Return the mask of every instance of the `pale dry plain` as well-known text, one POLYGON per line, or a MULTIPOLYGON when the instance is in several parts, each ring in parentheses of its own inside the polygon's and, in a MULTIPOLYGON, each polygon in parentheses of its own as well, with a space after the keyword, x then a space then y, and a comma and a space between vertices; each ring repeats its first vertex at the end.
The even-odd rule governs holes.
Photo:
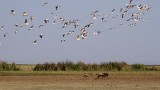
POLYGON ((58 74, 42 75, 35 76, 37 75, 17 76, 0 76, 0 90, 160 90, 160 72, 109 72, 109 77, 97 79, 95 73, 90 72, 91 74, 91 76, 87 78, 84 78, 83 76, 83 72, 74 74, 73 73, 69 74, 70 73, 65 74, 65 72, 62 74, 58 74))

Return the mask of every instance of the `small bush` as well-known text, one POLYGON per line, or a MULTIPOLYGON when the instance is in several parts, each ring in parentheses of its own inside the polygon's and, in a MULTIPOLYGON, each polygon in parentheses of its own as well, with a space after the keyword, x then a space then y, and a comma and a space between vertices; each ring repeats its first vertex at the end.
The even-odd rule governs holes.
POLYGON ((5 62, 1 62, 0 65, 0 71, 19 71, 20 70, 16 65, 15 63, 9 64, 5 62))
POLYGON ((66 67, 65 62, 58 62, 57 65, 58 70, 63 71, 67 70, 66 69, 66 67))
POLYGON ((127 63, 123 62, 110 62, 106 63, 108 62, 104 62, 100 64, 100 66, 103 70, 112 71, 123 71, 128 67, 127 63))
POLYGON ((138 71, 142 71, 147 69, 146 68, 145 65, 141 64, 133 64, 132 66, 132 70, 138 71))
POLYGON ((94 71, 99 71, 100 69, 100 65, 94 63, 94 64, 91 65, 91 69, 94 71))

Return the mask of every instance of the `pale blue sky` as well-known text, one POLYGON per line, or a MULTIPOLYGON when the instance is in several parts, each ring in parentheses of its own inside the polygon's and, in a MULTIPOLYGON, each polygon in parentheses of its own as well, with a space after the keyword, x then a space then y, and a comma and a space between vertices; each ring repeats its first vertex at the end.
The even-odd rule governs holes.
POLYGON ((118 13, 120 8, 124 7, 130 0, 0 0, 0 28, 3 24, 5 26, 3 30, 0 30, 0 60, 4 60, 8 62, 25 63, 34 63, 53 62, 69 60, 76 61, 83 61, 89 63, 99 63, 105 61, 124 61, 130 64, 134 63, 153 64, 160 64, 160 39, 159 18, 160 14, 158 11, 160 0, 139 0, 133 2, 136 4, 146 4, 152 6, 151 10, 145 13, 144 19, 148 19, 145 22, 141 21, 133 28, 129 27, 129 23, 124 20, 120 19, 109 19, 106 24, 90 19, 92 18, 91 13, 99 9, 99 13, 107 14, 114 9, 118 13), (39 29, 38 26, 43 23, 43 19, 49 18, 52 21, 57 20, 49 13, 53 12, 60 17, 63 17, 69 20, 72 19, 79 19, 79 23, 80 25, 76 32, 85 25, 92 22, 94 23, 89 30, 92 32, 98 29, 110 28, 111 27, 123 23, 123 26, 111 31, 105 32, 97 36, 93 36, 91 32, 86 39, 79 41, 75 41, 75 35, 66 38, 66 42, 61 44, 60 40, 62 39, 62 34, 68 31, 74 30, 74 27, 68 27, 66 31, 61 29, 60 23, 56 23, 55 25, 52 25, 51 22, 43 27, 44 28, 39 29), (23 17, 22 14, 24 11, 28 12, 32 15, 36 16, 35 20, 29 24, 35 26, 32 31, 28 31, 29 25, 28 27, 18 28, 14 27, 14 24, 19 23, 23 23, 25 18, 29 17, 23 17), (10 11, 13 9, 17 11, 15 16, 10 15, 10 11), (59 5, 62 7, 57 11, 53 8, 57 5, 59 5), (44 38, 40 39, 37 35, 44 33, 44 38), (35 46, 31 43, 38 38, 38 42, 35 46), (40 5, 45 2, 49 2, 45 7, 40 5), (3 35, 8 32, 8 36, 4 39, 3 35), (18 29, 20 31, 16 34, 14 34, 14 31, 18 29))

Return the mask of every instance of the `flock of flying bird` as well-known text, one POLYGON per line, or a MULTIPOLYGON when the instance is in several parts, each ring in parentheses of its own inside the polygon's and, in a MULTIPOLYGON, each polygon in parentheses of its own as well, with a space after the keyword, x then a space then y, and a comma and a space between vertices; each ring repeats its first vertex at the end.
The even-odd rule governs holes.
MULTIPOLYGON (((61 25, 60 29, 66 30, 65 29, 70 26, 74 28, 72 31, 66 31, 66 32, 62 34, 62 39, 60 39, 60 41, 61 43, 66 42, 66 37, 71 35, 75 35, 74 39, 78 41, 81 40, 85 39, 89 36, 87 35, 98 35, 104 32, 116 29, 121 26, 123 25, 123 23, 119 23, 119 24, 112 27, 106 29, 106 28, 99 30, 95 30, 91 32, 90 32, 89 28, 93 26, 91 25, 94 25, 96 20, 101 23, 107 23, 107 22, 109 18, 114 19, 118 18, 121 19, 126 22, 130 24, 128 25, 131 27, 137 26, 135 25, 140 21, 144 21, 146 20, 142 17, 144 16, 146 11, 148 11, 151 7, 148 5, 143 5, 141 4, 137 5, 133 3, 139 0, 129 0, 128 4, 127 4, 123 7, 119 9, 115 9, 111 10, 108 14, 103 14, 98 10, 93 11, 95 12, 90 13, 89 18, 93 19, 90 21, 94 21, 95 22, 91 22, 83 26, 80 25, 80 19, 67 20, 64 18, 57 15, 56 15, 55 11, 56 12, 60 11, 58 10, 62 8, 61 5, 56 5, 54 8, 55 12, 53 14, 53 12, 51 13, 54 17, 54 21, 51 21, 51 20, 47 18, 42 21, 43 23, 38 26, 37 27, 37 28, 41 28, 45 26, 47 24, 51 22, 53 25, 59 22, 61 25), (76 33, 74 32, 79 32, 79 34, 76 33)), ((33 30, 35 26, 29 24, 33 21, 36 20, 36 16, 35 16, 30 15, 30 13, 26 11, 23 12, 22 11, 22 16, 26 17, 26 19, 24 19, 24 23, 21 24, 21 25, 18 23, 17 22, 14 26, 18 28, 28 27, 29 27, 28 29, 29 31, 33 30)), ((16 16, 17 14, 16 10, 11 10, 9 14, 13 16, 16 16)), ((9 31, 2 36, 6 39, 9 34, 9 31)), ((5 29, 6 26, 2 25, 0 28, 0 31, 5 29)), ((39 38, 42 39, 44 36, 44 34, 38 34, 39 38)), ((32 41, 32 44, 37 44, 38 40, 38 39, 32 41)), ((42 3, 41 6, 44 6, 48 5, 48 2, 44 2, 46 3, 42 3)), ((15 30, 14 34, 18 33, 19 30, 15 30)))

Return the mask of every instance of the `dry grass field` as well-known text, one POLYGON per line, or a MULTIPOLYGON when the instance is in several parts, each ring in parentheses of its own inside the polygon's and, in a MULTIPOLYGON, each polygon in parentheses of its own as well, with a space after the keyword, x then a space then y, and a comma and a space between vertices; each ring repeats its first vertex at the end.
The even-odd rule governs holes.
POLYGON ((160 90, 160 72, 146 72, 148 71, 140 72, 109 72, 109 76, 104 78, 96 79, 96 73, 98 72, 68 72, 70 71, 64 72, 25 72, 19 71, 21 72, 11 72, 7 75, 8 74, 4 74, 7 76, 3 76, 2 73, 8 73, 6 72, 0 72, 1 73, 0 78, 0 90, 160 90), (85 78, 83 76, 84 73, 89 73, 89 77, 85 78), (23 75, 21 74, 24 73, 23 75))

